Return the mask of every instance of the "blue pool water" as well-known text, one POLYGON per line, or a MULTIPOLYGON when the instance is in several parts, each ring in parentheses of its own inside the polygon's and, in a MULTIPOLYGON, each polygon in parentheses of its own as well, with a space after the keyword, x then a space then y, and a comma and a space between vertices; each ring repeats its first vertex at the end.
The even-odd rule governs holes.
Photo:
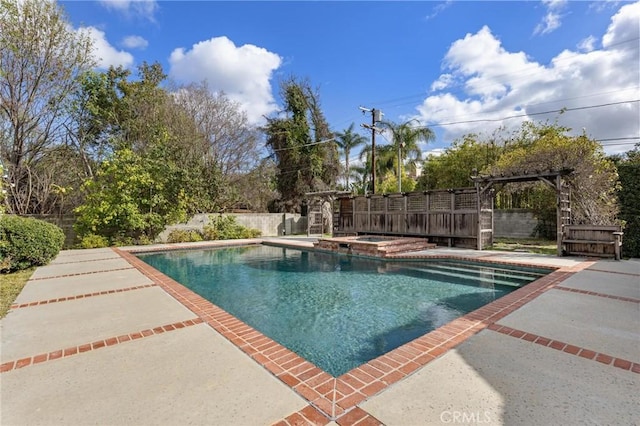
POLYGON ((334 376, 338 376, 490 302, 547 273, 542 270, 496 268, 465 263, 422 261, 388 261, 259 245, 232 248, 138 254, 142 260, 334 376))

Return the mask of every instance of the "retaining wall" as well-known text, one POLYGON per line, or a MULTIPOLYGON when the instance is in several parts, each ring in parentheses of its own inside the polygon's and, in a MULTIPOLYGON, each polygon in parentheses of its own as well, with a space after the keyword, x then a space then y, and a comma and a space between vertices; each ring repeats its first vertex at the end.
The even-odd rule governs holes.
POLYGON ((494 230, 494 237, 527 238, 531 238, 538 222, 531 211, 522 209, 512 209, 508 210, 494 210, 493 214, 494 230))
MULTIPOLYGON (((307 217, 299 214, 283 213, 234 213, 229 215, 235 216, 238 223, 246 227, 258 229, 262 232, 262 236, 273 236, 307 234, 307 217)), ((494 237, 530 238, 536 227, 537 221, 531 212, 527 210, 511 209, 513 210, 494 210, 494 237)), ((75 215, 27 215, 27 216, 53 223, 60 227, 65 235, 65 248, 72 248, 76 243, 76 234, 73 229, 75 215)), ((185 224, 172 225, 167 227, 157 239, 161 242, 165 241, 171 230, 176 229, 197 229, 202 230, 209 221, 209 214, 199 214, 194 216, 185 224)))
MULTIPOLYGON (((260 230, 262 236, 276 236, 289 235, 306 234, 307 230, 307 217, 303 217, 299 214, 285 213, 228 213, 221 216, 232 216, 236 217, 236 222, 241 225, 246 227, 260 230)), ((163 232, 156 238, 160 242, 165 242, 171 231, 175 229, 196 229, 202 231, 209 222, 209 217, 219 215, 217 214, 196 214, 185 224, 179 224, 167 226, 163 232)))

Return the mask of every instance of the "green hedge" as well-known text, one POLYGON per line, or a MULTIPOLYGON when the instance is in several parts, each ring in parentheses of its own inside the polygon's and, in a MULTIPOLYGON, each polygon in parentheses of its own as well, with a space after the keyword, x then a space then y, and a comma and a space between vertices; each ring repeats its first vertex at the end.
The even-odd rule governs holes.
POLYGON ((32 266, 38 266, 46 264, 54 258, 62 248, 65 238, 63 231, 58 226, 40 220, 9 215, 0 215, 0 272, 11 272, 28 268, 32 266))
POLYGON ((618 194, 620 209, 619 217, 625 222, 622 251, 623 257, 640 257, 640 164, 630 162, 626 162, 618 165, 618 171, 621 187, 621 189, 618 194))

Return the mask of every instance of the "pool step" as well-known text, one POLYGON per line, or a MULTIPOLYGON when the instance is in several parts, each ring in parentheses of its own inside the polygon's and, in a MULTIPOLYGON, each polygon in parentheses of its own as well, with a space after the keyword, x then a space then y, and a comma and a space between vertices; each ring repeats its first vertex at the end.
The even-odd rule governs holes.
POLYGON ((326 250, 339 253, 366 256, 386 258, 399 253, 419 251, 436 248, 436 244, 430 243, 425 238, 407 237, 399 237, 397 238, 387 237, 374 241, 366 239, 366 236, 358 237, 345 237, 321 238, 314 242, 314 248, 322 250, 326 250))
MULTIPOLYGON (((490 276, 484 276, 476 271, 471 271, 462 269, 450 268, 436 268, 404 267, 398 269, 407 269, 422 273, 425 277, 429 276, 453 278, 456 278, 463 281, 469 281, 469 285, 487 284, 492 285, 500 285, 514 287, 520 287, 536 279, 538 277, 517 278, 508 280, 504 274, 495 273, 490 276)), ((459 284, 464 284, 464 282, 460 282, 459 284)))
POLYGON ((476 266, 471 266, 471 269, 465 267, 461 265, 455 265, 444 263, 439 263, 437 264, 429 265, 429 268, 438 270, 453 271, 464 274, 468 274, 474 276, 486 274, 491 274, 495 277, 507 277, 511 279, 530 282, 544 276, 544 274, 518 270, 505 269, 497 267, 480 267, 487 270, 478 270, 476 266))

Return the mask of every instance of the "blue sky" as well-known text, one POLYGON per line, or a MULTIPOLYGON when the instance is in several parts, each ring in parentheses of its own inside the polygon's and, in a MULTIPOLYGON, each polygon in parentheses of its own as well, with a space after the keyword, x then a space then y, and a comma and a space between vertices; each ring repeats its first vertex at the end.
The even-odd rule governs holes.
POLYGON ((386 119, 398 122, 414 119, 435 129, 438 139, 423 150, 438 152, 466 133, 490 134, 497 126, 515 127, 525 119, 554 120, 601 140, 608 153, 628 151, 640 138, 640 62, 639 58, 640 2, 597 1, 445 2, 420 1, 404 2, 325 1, 311 2, 245 2, 121 0, 115 1, 61 1, 74 27, 88 29, 94 39, 101 68, 117 64, 133 69, 143 61, 160 61, 168 75, 179 84, 207 80, 212 91, 223 91, 243 106, 253 124, 262 124, 264 115, 275 114, 279 106, 278 82, 290 76, 305 77, 319 89, 322 106, 332 129, 336 131, 371 120, 358 110, 359 106, 382 109, 386 119), (568 107, 565 114, 539 114, 568 107))

